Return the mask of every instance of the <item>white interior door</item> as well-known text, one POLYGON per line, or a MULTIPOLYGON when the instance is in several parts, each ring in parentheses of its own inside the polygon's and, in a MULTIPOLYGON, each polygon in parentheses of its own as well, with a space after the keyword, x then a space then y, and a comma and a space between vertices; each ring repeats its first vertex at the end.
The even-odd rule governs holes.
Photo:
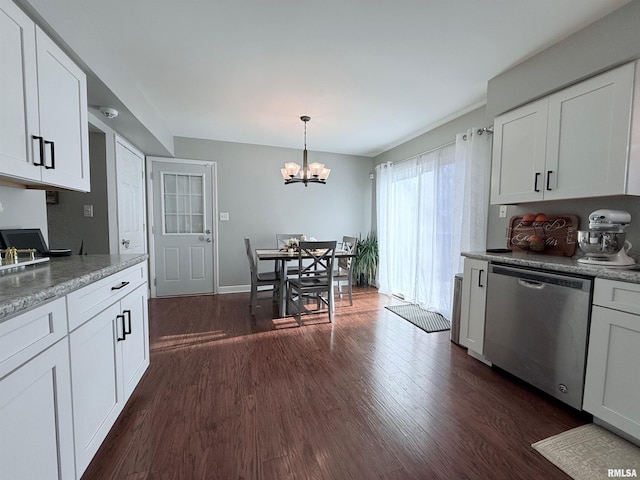
POLYGON ((116 158, 117 180, 119 250, 120 254, 130 253, 143 254, 147 252, 146 243, 146 211, 144 181, 144 155, 125 143, 122 139, 116 138, 116 158))
POLYGON ((156 296, 214 293, 213 235, 214 201, 215 196, 212 186, 212 163, 186 163, 153 161, 152 166, 153 204, 153 231, 156 296))

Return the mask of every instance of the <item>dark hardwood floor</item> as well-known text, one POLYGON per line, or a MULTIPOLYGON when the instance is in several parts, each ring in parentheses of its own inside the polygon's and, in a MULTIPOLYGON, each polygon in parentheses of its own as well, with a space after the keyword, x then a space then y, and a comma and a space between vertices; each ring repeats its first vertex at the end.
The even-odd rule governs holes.
POLYGON ((86 480, 317 479, 565 479, 569 478, 530 447, 531 443, 588 422, 585 416, 516 380, 469 357, 464 350, 449 341, 449 332, 425 333, 383 307, 398 301, 377 294, 376 289, 356 289, 352 308, 345 302, 338 304, 333 325, 324 314, 305 318, 305 325, 299 328, 292 318, 273 320, 274 309, 267 294, 262 294, 257 317, 249 316, 248 293, 150 300, 151 365, 82 479, 86 480))

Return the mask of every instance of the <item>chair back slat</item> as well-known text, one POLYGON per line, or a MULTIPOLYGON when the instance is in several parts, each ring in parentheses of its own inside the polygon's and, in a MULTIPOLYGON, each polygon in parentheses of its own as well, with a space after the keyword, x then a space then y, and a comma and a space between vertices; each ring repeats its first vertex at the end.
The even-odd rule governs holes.
POLYGON ((330 280, 332 277, 337 241, 301 241, 299 244, 298 260, 299 268, 299 275, 302 277, 326 278, 330 280))
POLYGON ((257 275, 257 268, 255 259, 249 238, 244 238, 246 252, 250 267, 250 271, 253 278, 257 275))
MULTIPOLYGON (((354 255, 356 254, 357 246, 357 238, 349 236, 343 236, 342 245, 342 250, 346 251, 354 255)), ((338 259, 338 264, 339 268, 346 270, 350 270, 353 262, 353 257, 342 257, 338 259)))
POLYGON ((279 249, 283 247, 288 244, 289 240, 293 238, 299 240, 302 236, 303 234, 299 234, 295 233, 291 234, 285 234, 287 233, 283 234, 276 234, 276 247, 279 249))

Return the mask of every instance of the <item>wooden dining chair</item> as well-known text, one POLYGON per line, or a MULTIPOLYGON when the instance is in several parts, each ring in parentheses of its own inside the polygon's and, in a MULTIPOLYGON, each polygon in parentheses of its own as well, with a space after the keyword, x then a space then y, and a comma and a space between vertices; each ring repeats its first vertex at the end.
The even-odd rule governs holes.
POLYGON ((312 313, 321 313, 325 311, 324 305, 329 316, 329 321, 333 322, 333 273, 336 245, 336 241, 303 241, 299 242, 298 262, 299 276, 287 279, 287 307, 289 312, 293 312, 299 326, 303 325, 301 316, 312 313), (317 308, 309 311, 303 304, 308 298, 314 298, 317 308))
POLYGON ((244 241, 248 260, 250 265, 251 281, 250 301, 251 313, 253 316, 257 307, 258 287, 271 285, 273 287, 272 298, 276 301, 278 292, 277 289, 280 282, 280 278, 277 272, 258 272, 257 265, 249 238, 245 238, 244 241))
MULTIPOLYGON (((349 302, 350 306, 353 306, 352 293, 352 269, 354 261, 354 257, 343 257, 339 258, 338 257, 337 268, 334 273, 333 279, 338 287, 338 294, 341 299, 343 294, 342 289, 342 283, 346 281, 348 290, 349 302)), ((357 250, 357 237, 343 236, 341 249, 355 255, 357 250)))

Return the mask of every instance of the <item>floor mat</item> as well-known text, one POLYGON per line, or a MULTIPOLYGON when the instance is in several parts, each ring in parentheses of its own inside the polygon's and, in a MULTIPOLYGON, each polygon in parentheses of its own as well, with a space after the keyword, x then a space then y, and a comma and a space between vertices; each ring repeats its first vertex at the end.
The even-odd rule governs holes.
POLYGON ((387 306, 386 308, 396 314, 428 333, 449 330, 450 328, 450 322, 444 317, 437 313, 424 310, 417 305, 411 304, 404 305, 387 306))
POLYGON ((637 477, 640 473, 640 448, 632 444, 599 426, 594 424, 587 424, 535 443, 531 446, 547 459, 575 480, 607 479, 613 476, 630 477, 637 477))

